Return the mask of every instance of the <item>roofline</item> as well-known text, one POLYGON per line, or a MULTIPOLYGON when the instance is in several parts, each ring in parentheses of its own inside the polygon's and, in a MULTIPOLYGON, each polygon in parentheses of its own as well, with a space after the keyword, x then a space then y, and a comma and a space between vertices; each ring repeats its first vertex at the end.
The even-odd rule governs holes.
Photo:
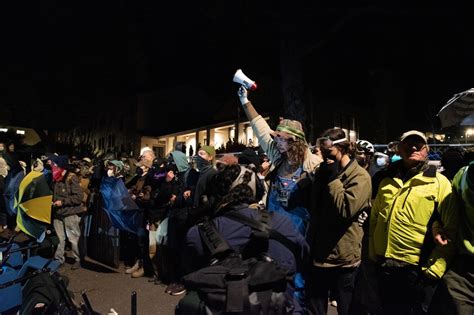
MULTIPOLYGON (((153 137, 157 138, 168 137, 178 136, 184 134, 196 132, 204 130, 210 128, 216 128, 231 124, 235 124, 237 121, 237 119, 233 120, 231 120, 223 122, 207 125, 196 128, 186 130, 173 133, 169 134, 155 136, 148 134, 141 134, 142 137, 153 137)), ((266 120, 268 120, 270 115, 266 114, 263 114, 262 117, 266 120)), ((246 120, 238 122, 241 123, 250 123, 250 121, 246 119, 246 120)))

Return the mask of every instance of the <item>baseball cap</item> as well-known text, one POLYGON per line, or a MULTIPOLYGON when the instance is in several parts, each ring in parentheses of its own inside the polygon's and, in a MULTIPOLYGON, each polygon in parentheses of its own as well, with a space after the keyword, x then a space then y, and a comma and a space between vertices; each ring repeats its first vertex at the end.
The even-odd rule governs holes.
POLYGON ((412 136, 416 136, 422 139, 425 144, 427 144, 427 139, 425 135, 421 132, 416 130, 411 130, 402 134, 401 139, 400 137, 400 142, 402 142, 408 137, 412 136))

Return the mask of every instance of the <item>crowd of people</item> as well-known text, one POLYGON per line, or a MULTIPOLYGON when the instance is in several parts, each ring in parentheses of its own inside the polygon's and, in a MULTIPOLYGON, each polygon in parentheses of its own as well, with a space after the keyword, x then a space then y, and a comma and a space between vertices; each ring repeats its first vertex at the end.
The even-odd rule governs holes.
MULTIPOLYGON (((430 147, 424 134, 415 130, 404 132, 398 141, 379 152, 366 140, 350 141, 342 129, 336 128, 323 131, 315 146, 308 145, 301 122, 283 118, 273 131, 248 99, 248 91, 242 86, 237 94, 261 147, 261 155, 251 147, 237 155, 229 154, 217 156, 214 147, 207 145, 196 148, 196 155, 189 158, 180 142, 166 158, 156 157, 152 150, 144 150, 138 159, 112 156, 97 161, 86 157, 72 159, 64 155, 47 155, 34 161, 32 171, 43 172, 53 191, 53 226, 60 242, 53 257, 64 264, 66 239, 71 243, 71 252, 75 261, 71 268, 78 269, 84 254, 80 252, 81 218, 87 215, 91 192, 100 190, 101 182, 108 178, 122 181, 128 191, 128 195, 138 207, 137 228, 133 231, 122 231, 121 246, 127 246, 130 264, 124 272, 134 278, 148 276, 153 283, 167 282, 166 292, 172 295, 182 295, 188 291, 180 304, 181 313, 189 313, 189 300, 203 298, 190 293, 200 289, 190 285, 192 273, 225 260, 224 252, 246 258, 265 252, 265 259, 285 269, 285 313, 305 314, 327 314, 329 300, 337 308, 338 314, 474 314, 474 153, 451 148, 442 155, 442 170, 428 162, 430 147), (261 222, 270 230, 263 245, 259 243, 264 237, 256 230, 261 222), (215 251, 209 248, 209 234, 214 238, 215 251), (225 251, 216 250, 222 243, 226 244, 225 251)), ((4 144, 0 142, 0 186, 2 190, 11 173, 27 170, 4 144)), ((0 214, 0 233, 14 230, 15 221, 7 213, 3 203, 0 214)), ((205 310, 215 312, 217 306, 204 298, 205 310)))

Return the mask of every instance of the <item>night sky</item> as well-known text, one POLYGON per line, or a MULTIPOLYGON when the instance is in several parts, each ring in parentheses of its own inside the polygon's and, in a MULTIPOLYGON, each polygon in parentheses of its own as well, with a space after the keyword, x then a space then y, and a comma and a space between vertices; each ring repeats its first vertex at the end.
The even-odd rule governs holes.
POLYGON ((134 100, 139 94, 173 89, 180 87, 198 89, 216 104, 234 99, 238 86, 230 81, 236 69, 241 68, 253 77, 276 81, 280 80, 280 40, 291 38, 297 45, 305 65, 304 76, 311 86, 321 86, 317 93, 331 95, 345 89, 363 102, 366 98, 367 86, 380 72, 391 71, 406 82, 403 106, 413 106, 415 115, 440 108, 452 94, 472 87, 474 48, 474 23, 469 8, 460 6, 400 7, 389 2, 360 1, 359 5, 313 1, 280 2, 270 1, 196 1, 189 2, 133 1, 10 1, 1 4, 0 101, 0 123, 56 129, 66 126, 58 122, 69 114, 70 126, 82 123, 73 113, 102 110, 100 105, 117 99, 134 100))

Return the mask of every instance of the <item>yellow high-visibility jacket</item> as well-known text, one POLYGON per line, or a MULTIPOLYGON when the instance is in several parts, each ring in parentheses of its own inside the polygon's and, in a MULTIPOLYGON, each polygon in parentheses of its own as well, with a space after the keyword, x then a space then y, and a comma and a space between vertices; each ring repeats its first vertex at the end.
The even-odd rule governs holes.
MULTIPOLYGON (((394 162, 380 183, 370 216, 369 243, 369 255, 372 260, 377 261, 386 258, 395 259, 413 265, 419 265, 421 249, 424 243, 430 219, 436 210, 439 214, 439 219, 444 223, 456 220, 457 204, 449 180, 444 176, 436 171, 435 166, 430 166, 424 171, 404 182, 397 177, 399 164, 394 162)), ((442 277, 451 258, 454 250, 453 241, 446 246, 435 246, 424 266, 421 266, 424 273, 431 278, 438 279, 442 277)), ((455 231, 444 231, 449 235, 455 235, 455 231)))

